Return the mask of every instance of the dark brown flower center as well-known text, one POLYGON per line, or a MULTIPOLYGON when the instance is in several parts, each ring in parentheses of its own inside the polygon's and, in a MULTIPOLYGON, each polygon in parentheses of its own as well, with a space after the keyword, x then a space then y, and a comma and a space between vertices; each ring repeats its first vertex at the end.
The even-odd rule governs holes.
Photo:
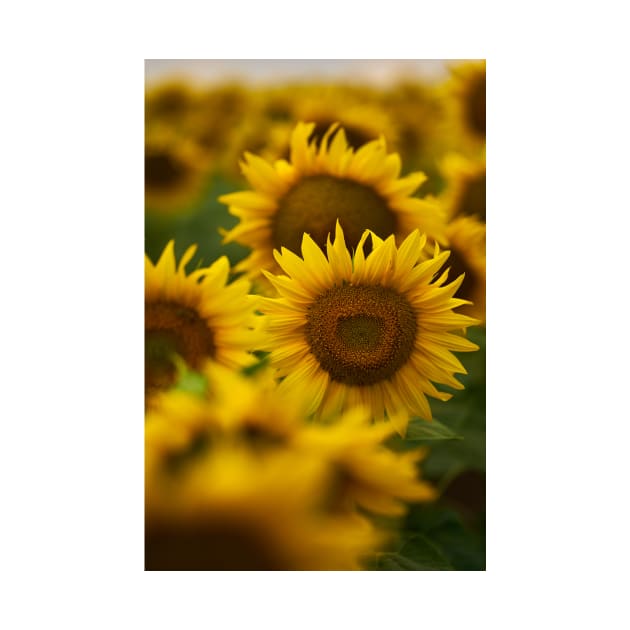
POLYGON ((474 80, 469 91, 467 103, 467 113, 468 123, 473 132, 485 138, 486 130, 486 78, 485 73, 474 80))
POLYGON ((470 180, 465 183, 459 206, 457 210, 457 215, 461 215, 474 216, 486 222, 486 177, 484 172, 482 175, 470 180))
POLYGON ((183 115, 192 106, 192 99, 186 91, 178 87, 174 86, 161 92, 159 95, 155 96, 146 103, 145 109, 147 113, 147 117, 162 117, 166 118, 170 117, 175 118, 183 115))
POLYGON ((148 151, 145 155, 145 189, 157 190, 169 189, 179 184, 186 179, 188 173, 188 169, 172 155, 166 152, 152 152, 148 151))
POLYGON ((145 536, 145 570, 152 570, 288 570, 298 568, 282 557, 278 550, 273 550, 265 540, 255 524, 220 522, 206 523, 200 521, 184 524, 148 524, 145 536))
POLYGON ((178 355, 184 359, 188 365, 194 369, 200 368, 204 359, 214 357, 216 350, 213 333, 195 310, 174 302, 147 302, 145 306, 145 390, 166 389, 174 383, 176 376, 176 370, 172 355, 178 355))
POLYGON ((405 298, 391 289, 379 286, 341 285, 330 289, 319 297, 308 309, 305 335, 311 350, 323 369, 336 381, 351 385, 370 385, 391 377, 406 363, 412 352, 417 330, 416 312, 405 298))
POLYGON ((334 234, 337 218, 344 231, 347 246, 352 249, 356 247, 365 229, 370 229, 384 239, 397 231, 396 217, 383 198, 370 187, 352 180, 339 178, 329 175, 316 175, 301 179, 280 199, 272 228, 273 244, 275 248, 285 247, 299 254, 303 233, 308 233, 323 251, 329 233, 334 234))

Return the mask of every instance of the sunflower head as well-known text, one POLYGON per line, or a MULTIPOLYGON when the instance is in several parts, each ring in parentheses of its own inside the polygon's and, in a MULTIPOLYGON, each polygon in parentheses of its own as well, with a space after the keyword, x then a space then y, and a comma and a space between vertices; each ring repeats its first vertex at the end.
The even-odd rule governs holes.
POLYGON ((213 86, 200 94, 198 106, 193 115, 187 120, 187 133, 204 151, 214 162, 220 159, 224 152, 229 147, 231 134, 252 114, 250 93, 243 85, 236 83, 227 83, 220 85, 213 86))
POLYGON ((397 154, 387 154, 384 138, 367 143, 356 151, 348 145, 344 130, 332 125, 318 144, 310 139, 315 129, 315 123, 299 123, 292 134, 290 163, 280 159, 273 164, 246 152, 241 168, 254 190, 225 195, 219 199, 230 206, 230 212, 240 218, 240 223, 226 234, 226 241, 236 241, 253 249, 251 256, 236 267, 254 277, 260 275, 262 269, 279 271, 272 254, 274 249, 286 248, 294 252, 299 251, 303 234, 308 233, 321 250, 325 249, 327 236, 333 232, 337 220, 343 228, 350 247, 356 248, 365 229, 371 229, 375 234, 384 238, 392 234, 400 239, 419 226, 431 239, 444 240, 444 214, 437 202, 410 196, 426 180, 425 174, 418 172, 399 179, 402 162, 397 154))
POLYGON ((147 130, 145 141, 145 204, 148 212, 167 214, 178 213, 194 206, 203 190, 208 170, 208 162, 205 155, 194 142, 169 128, 160 126, 147 130))
POLYGON ((451 136, 454 147, 467 152, 475 152, 485 144, 486 134, 486 64, 485 60, 467 62, 453 67, 451 71, 451 79, 445 87, 446 106, 449 112, 450 124, 452 128, 451 136))
POLYGON ((145 256, 145 388, 147 394, 167 388, 175 382, 176 374, 175 356, 179 356, 191 367, 199 369, 208 358, 231 367, 246 365, 253 360, 248 351, 255 345, 253 330, 256 324, 254 297, 247 295, 251 284, 246 280, 240 279, 228 284, 229 262, 224 256, 211 265, 186 274, 185 268, 195 254, 196 246, 188 247, 178 266, 175 259, 174 242, 170 240, 156 265, 145 256))
POLYGON ((436 188, 440 180, 432 176, 436 170, 435 163, 436 157, 441 151, 442 137, 441 128, 444 116, 444 108, 441 100, 433 87, 422 83, 406 81, 400 83, 383 95, 383 104, 396 122, 398 130, 397 140, 395 146, 400 153, 407 167, 419 168, 431 175, 426 186, 436 188))
POLYGON ((174 79, 157 84, 146 91, 145 98, 145 121, 147 125, 166 123, 170 126, 178 127, 184 122, 186 118, 198 106, 200 95, 186 80, 174 79))
POLYGON ((406 502, 428 501, 436 497, 433 488, 420 478, 418 464, 424 452, 395 453, 383 443, 395 431, 390 423, 372 423, 368 408, 355 408, 315 423, 305 415, 309 393, 303 389, 279 393, 275 379, 265 372, 255 378, 246 378, 215 363, 208 363, 203 370, 208 385, 203 394, 174 390, 158 395, 156 405, 147 412, 145 427, 145 452, 147 492, 147 550, 153 568, 193 566, 201 557, 206 568, 216 567, 269 568, 268 562, 279 568, 336 567, 358 568, 359 558, 384 543, 390 536, 382 522, 366 516, 400 517, 406 512, 406 502), (236 532, 241 546, 248 550, 249 560, 234 546, 228 532, 236 532), (360 536, 341 554, 340 549, 355 535, 360 536), (316 550, 325 555, 317 561, 311 554, 316 550), (323 526, 327 532, 323 540, 317 532, 323 526))
POLYGON ((384 240, 369 231, 364 232, 352 257, 346 246, 342 227, 337 223, 334 245, 328 238, 326 256, 307 233, 303 237, 301 258, 286 248, 275 253, 277 262, 288 277, 264 272, 279 294, 278 298, 262 298, 260 308, 267 316, 264 324, 271 361, 284 377, 279 389, 306 388, 311 397, 310 411, 318 414, 359 405, 367 406, 376 419, 389 418, 399 432, 404 434, 409 417, 416 415, 430 420, 431 412, 425 394, 444 400, 451 396, 439 392, 432 382, 462 389, 454 374, 466 372, 451 350, 476 351, 477 346, 453 331, 461 331, 477 321, 452 310, 467 302, 453 297, 464 277, 445 285, 448 271, 436 276, 448 257, 448 252, 439 253, 438 247, 431 259, 420 262, 426 242, 416 229, 397 247, 393 235, 384 240), (368 236, 372 238, 373 250, 366 257, 363 247, 368 236))
POLYGON ((145 561, 147 570, 358 570, 361 557, 373 550, 382 538, 364 518, 332 516, 319 510, 317 501, 328 474, 323 461, 292 451, 277 452, 262 459, 246 449, 226 444, 208 451, 175 471, 156 467, 145 478, 145 561))
POLYGON ((404 501, 429 501, 436 497, 435 490, 427 482, 420 480, 418 464, 426 453, 422 450, 397 454, 384 445, 384 440, 396 432, 390 423, 371 423, 370 410, 366 407, 355 407, 327 423, 311 423, 295 436, 295 444, 306 452, 315 454, 325 460, 333 472, 327 494, 327 505, 332 511, 351 512, 358 508, 369 512, 386 516, 401 516, 407 511, 404 501))
POLYGON ((145 424, 146 538, 147 569, 215 569, 280 570, 359 569, 361 557, 381 543, 383 536, 354 510, 331 510, 327 499, 336 480, 336 470, 312 441, 298 439, 308 428, 303 403, 295 396, 275 397, 275 380, 268 374, 248 379, 215 363, 208 363, 203 370, 208 387, 202 394, 173 390, 159 395, 155 406, 148 411, 145 424))

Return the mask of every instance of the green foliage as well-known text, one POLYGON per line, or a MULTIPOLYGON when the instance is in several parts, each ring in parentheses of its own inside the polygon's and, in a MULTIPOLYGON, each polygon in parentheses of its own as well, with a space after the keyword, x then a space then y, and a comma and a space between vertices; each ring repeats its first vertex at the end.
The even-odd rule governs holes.
POLYGON ((468 373, 460 378, 466 389, 461 390, 452 390, 453 398, 448 401, 432 401, 432 411, 449 429, 461 437, 462 440, 436 443, 425 463, 423 469, 426 476, 444 484, 458 474, 466 470, 485 471, 485 329, 476 327, 469 330, 469 338, 480 346, 480 351, 459 355, 468 373))
POLYGON ((232 265, 244 258, 250 250, 235 243, 223 244, 219 229, 230 229, 238 222, 237 218, 229 214, 226 206, 218 201, 219 196, 240 189, 240 184, 223 179, 219 176, 212 176, 208 181, 200 202, 188 212, 171 216, 163 216, 147 212, 145 216, 145 251, 153 263, 157 261, 165 246, 171 239, 175 239, 175 253, 178 261, 189 245, 196 244, 198 249, 188 268, 192 269, 208 265, 224 254, 229 258, 232 265))
POLYGON ((208 384, 207 380, 204 375, 189 368, 183 360, 179 357, 175 357, 175 361, 177 369, 177 379, 173 387, 175 390, 184 391, 202 397, 206 395, 208 384))
POLYGON ((388 439, 387 446, 396 451, 402 451, 416 449, 423 443, 432 443, 443 440, 459 440, 464 439, 447 426, 436 420, 430 422, 422 420, 418 418, 412 418, 409 423, 406 434, 404 438, 395 435, 388 439))
MULTIPOLYGON (((422 464, 423 477, 430 479, 443 494, 434 504, 412 504, 404 521, 397 547, 376 557, 370 568, 377 570, 457 570, 478 571, 485 570, 485 495, 464 497, 468 500, 466 505, 449 494, 450 487, 463 473, 476 475, 476 483, 483 488, 485 465, 485 328, 473 328, 468 331, 468 337, 480 346, 480 351, 458 355, 468 373, 459 379, 466 387, 462 390, 447 389, 454 395, 450 401, 431 401, 432 411, 437 419, 431 422, 414 419, 410 422, 406 438, 394 437, 387 444, 397 450, 412 449, 424 445, 429 447, 429 454, 422 464)), ((466 484, 460 484, 460 493, 469 491, 466 484)))
POLYGON ((377 570, 421 570, 425 571, 442 570, 452 570, 453 568, 441 550, 426 537, 424 535, 418 534, 408 538, 397 553, 390 552, 381 554, 377 557, 376 566, 377 570))
POLYGON ((458 435, 447 426, 436 420, 430 422, 416 418, 410 421, 405 439, 412 442, 420 441, 449 440, 460 440, 463 438, 458 435))
MULTIPOLYGON (((485 570, 485 524, 482 520, 469 524, 465 524, 460 515, 453 510, 436 506, 416 505, 411 508, 406 520, 404 536, 410 536, 412 540, 421 535, 442 553, 452 567, 457 570, 485 570)), ((405 545, 399 552, 405 554, 405 545)))

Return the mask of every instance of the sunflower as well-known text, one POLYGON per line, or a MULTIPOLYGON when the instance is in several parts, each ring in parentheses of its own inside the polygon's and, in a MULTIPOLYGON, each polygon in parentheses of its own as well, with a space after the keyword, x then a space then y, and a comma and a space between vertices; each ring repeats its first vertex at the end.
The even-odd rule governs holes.
POLYGON ((268 368, 258 371, 254 376, 247 378, 214 362, 208 362, 203 371, 209 384, 209 395, 217 425, 224 435, 248 445, 252 449, 264 448, 289 447, 295 435, 304 427, 308 404, 300 392, 289 392, 282 396, 277 396, 277 385, 274 369, 268 368))
POLYGON ((201 93, 198 107, 187 122, 187 132, 204 151, 214 160, 219 160, 229 145, 231 136, 254 111, 251 102, 250 92, 243 86, 237 83, 229 83, 213 86, 201 93))
POLYGON ((451 68, 451 78, 445 87, 446 106, 450 113, 451 136, 453 147, 476 153, 485 143, 486 137, 486 60, 478 60, 460 64, 451 68))
POLYGON ((383 105, 396 121, 398 129, 397 141, 395 146, 407 168, 411 165, 431 175, 426 185, 435 187, 439 182, 435 159, 442 151, 442 135, 440 131, 444 114, 442 102, 431 86, 418 82, 400 82, 391 90, 382 95, 383 105))
POLYGON ((390 423, 371 424, 369 410, 364 407, 355 407, 331 423, 312 423, 296 434, 293 444, 307 452, 315 454, 327 461, 334 471, 333 482, 328 493, 328 501, 331 509, 352 512, 356 506, 373 513, 389 516, 401 516, 407 511, 403 501, 428 501, 437 497, 436 492, 430 484, 420 480, 417 465, 427 453, 420 449, 406 453, 397 453, 384 446, 383 441, 395 432, 390 423))
POLYGON ((449 241, 450 256, 447 264, 450 268, 449 277, 453 279, 459 277, 464 273, 464 280, 455 295, 471 303, 463 306, 460 311, 485 323, 486 281, 486 225, 471 217, 461 217, 456 219, 447 226, 447 234, 449 241))
POLYGON ((471 159, 455 153, 448 154, 441 162, 440 169, 446 181, 446 187, 440 198, 449 218, 464 216, 471 216, 486 222, 486 164, 485 151, 479 158, 471 159))
POLYGON ((277 448, 287 448, 296 433, 302 429, 305 423, 307 403, 292 392, 278 398, 276 391, 277 386, 273 369, 263 370, 248 378, 214 361, 207 361, 200 370, 208 386, 202 394, 172 389, 155 396, 152 406, 146 414, 145 431, 145 443, 152 456, 165 460, 193 451, 204 445, 221 441, 240 444, 251 449, 264 451, 277 448))
POLYGON ((252 253, 236 267, 236 271, 244 271, 253 278, 259 276, 262 269, 278 272, 273 256, 273 249, 285 247, 294 252, 299 251, 303 232, 309 233, 320 248, 324 249, 328 234, 334 231, 336 220, 341 223, 351 247, 356 247, 365 228, 384 238, 392 234, 402 239, 417 226, 437 241, 444 239, 444 217, 440 206, 432 201, 409 197, 427 178, 420 171, 399 179, 401 160, 397 154, 387 154, 384 139, 369 142, 356 151, 348 146, 344 130, 334 125, 329 128, 319 147, 309 139, 315 129, 315 123, 299 123, 292 134, 290 163, 280 159, 273 164, 247 152, 241 168, 254 190, 232 193, 219 198, 230 207, 230 212, 240 218, 240 223, 225 235, 225 242, 235 241, 252 248, 252 253), (329 143, 330 136, 334 133, 334 139, 329 143))
POLYGON ((354 516, 334 516, 319 510, 318 501, 328 473, 322 461, 289 451, 275 452, 263 458, 245 449, 226 445, 208 451, 176 470, 156 467, 145 477, 145 566, 147 570, 353 570, 361 568, 360 560, 380 543, 381 537, 367 520, 354 516))
POLYGON ((302 258, 285 248, 275 254, 277 262, 289 277, 264 272, 279 294, 279 298, 261 298, 260 309, 265 314, 266 348, 271 351, 270 359, 284 379, 279 386, 280 391, 305 388, 312 400, 309 411, 319 415, 357 405, 365 405, 377 420, 388 417, 398 432, 404 435, 410 414, 431 420, 431 412, 425 394, 445 401, 450 395, 437 390, 431 381, 462 389, 454 374, 467 372, 450 350, 474 351, 478 347, 459 334, 452 334, 478 322, 451 310, 467 302, 453 296, 463 281, 462 277, 445 286, 448 271, 433 279, 448 257, 448 252, 435 253, 431 259, 417 265, 427 239, 415 229, 397 249, 393 234, 384 241, 368 230, 364 232, 352 258, 347 248, 342 227, 337 223, 334 245, 327 239, 327 257, 307 233, 302 239, 302 258), (366 258, 363 247, 370 234, 374 248, 366 258))
POLYGON ((254 347, 253 329, 255 321, 253 296, 247 295, 251 284, 243 278, 227 284, 230 269, 228 260, 224 255, 208 267, 198 269, 186 276, 185 268, 197 250, 195 245, 188 248, 177 266, 174 251, 174 241, 169 241, 156 266, 145 255, 145 393, 150 394, 173 385, 176 374, 174 355, 179 355, 191 368, 198 368, 209 358, 230 367, 240 367, 253 361, 248 351, 254 347))
POLYGON ((198 106, 200 97, 200 93, 192 87, 190 83, 182 79, 173 79, 156 84, 145 92, 145 125, 150 126, 157 124, 167 124, 172 127, 179 127, 198 106))
POLYGON ((147 131, 145 142, 145 205, 148 212, 167 214, 177 213, 193 207, 203 191, 208 170, 208 161, 205 155, 194 142, 181 136, 169 128, 160 126, 147 131))
POLYGON ((343 413, 325 418, 325 422, 315 423, 306 421, 310 398, 309 392, 302 389, 278 391, 272 371, 264 372, 253 379, 248 379, 210 362, 204 371, 212 388, 213 415, 222 427, 225 435, 232 436, 253 449, 268 449, 287 448, 325 461, 331 472, 329 486, 325 489, 327 509, 340 513, 353 513, 357 506, 374 513, 395 516, 403 514, 407 509, 402 501, 426 501, 435 498, 435 491, 429 484, 419 479, 417 465, 426 452, 419 450, 403 454, 394 452, 383 444, 396 431, 389 423, 372 424, 368 408, 355 407, 343 413))
POLYGON ((176 466, 206 450, 221 444, 236 445, 262 455, 287 450, 324 461, 329 472, 328 483, 321 488, 322 506, 333 514, 354 514, 357 506, 379 514, 400 515, 406 510, 402 501, 426 501, 435 497, 434 489, 419 479, 417 465, 424 453, 420 451, 402 454, 389 449, 382 443, 396 431, 389 423, 371 424, 368 409, 358 407, 336 416, 326 418, 326 422, 316 423, 307 421, 308 393, 302 390, 278 393, 273 371, 264 371, 249 379, 214 362, 208 362, 203 370, 208 386, 205 396, 177 390, 162 393, 146 415, 145 436, 147 471, 159 464, 176 466))

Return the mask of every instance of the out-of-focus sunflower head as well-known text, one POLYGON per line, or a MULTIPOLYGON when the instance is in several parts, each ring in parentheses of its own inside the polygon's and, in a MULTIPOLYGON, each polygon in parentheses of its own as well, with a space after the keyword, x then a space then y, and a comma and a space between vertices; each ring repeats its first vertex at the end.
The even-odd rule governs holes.
POLYGON ((295 115, 296 88, 292 86, 273 86, 275 87, 263 88, 254 93, 260 115, 270 122, 281 123, 293 123, 295 115))
POLYGON ((145 124, 149 127, 156 125, 166 125, 176 128, 184 126, 187 119, 196 109, 199 105, 200 93, 191 83, 183 79, 174 79, 162 82, 148 88, 145 94, 145 124))
POLYGON ((417 465, 427 452, 419 450, 404 454, 393 452, 384 445, 384 440, 395 432, 394 426, 386 423, 372 424, 370 410, 365 407, 356 407, 325 424, 313 423, 297 435, 296 442, 303 450, 316 454, 327 461, 333 472, 331 485, 327 494, 328 509, 351 512, 357 508, 385 516, 401 516, 407 511, 403 501, 429 501, 436 498, 436 491, 426 482, 421 480, 417 465))
POLYGON ((437 192, 439 188, 437 162, 444 149, 442 137, 439 131, 444 121, 444 110, 442 102, 433 86, 419 82, 406 81, 399 84, 383 94, 383 104, 389 114, 396 122, 398 129, 397 141, 394 148, 399 152, 407 169, 420 169, 429 175, 426 192, 437 192))
POLYGON ((366 520, 355 517, 334 517, 320 510, 318 503, 329 472, 323 461, 289 450, 273 453, 264 458, 237 446, 224 445, 207 451, 174 472, 157 467, 146 476, 145 505, 145 561, 147 570, 359 570, 361 557, 374 550, 381 537, 366 520))
POLYGON ((210 155, 217 159, 221 157, 224 151, 228 148, 231 136, 235 129, 242 125, 255 110, 250 91, 240 84, 235 83, 212 86, 204 91, 199 100, 199 106, 194 115, 190 118, 188 126, 188 134, 210 155))
POLYGON ((477 60, 456 65, 451 68, 451 77, 444 87, 445 104, 448 111, 447 127, 443 132, 448 136, 452 149, 474 155, 478 153, 485 144, 486 136, 486 60, 477 60))
POLYGON ((163 214, 181 214, 194 208, 204 188, 210 165, 206 155, 195 142, 166 126, 155 126, 147 129, 145 139, 145 208, 148 213, 163 214))
POLYGON ((210 397, 214 410, 214 415, 224 435, 253 450, 260 452, 278 448, 287 448, 296 434, 304 428, 307 408, 310 402, 304 392, 300 391, 291 392, 283 396, 277 396, 277 384, 274 370, 269 367, 260 369, 252 376, 247 378, 214 362, 208 362, 203 371, 208 383, 210 397))

